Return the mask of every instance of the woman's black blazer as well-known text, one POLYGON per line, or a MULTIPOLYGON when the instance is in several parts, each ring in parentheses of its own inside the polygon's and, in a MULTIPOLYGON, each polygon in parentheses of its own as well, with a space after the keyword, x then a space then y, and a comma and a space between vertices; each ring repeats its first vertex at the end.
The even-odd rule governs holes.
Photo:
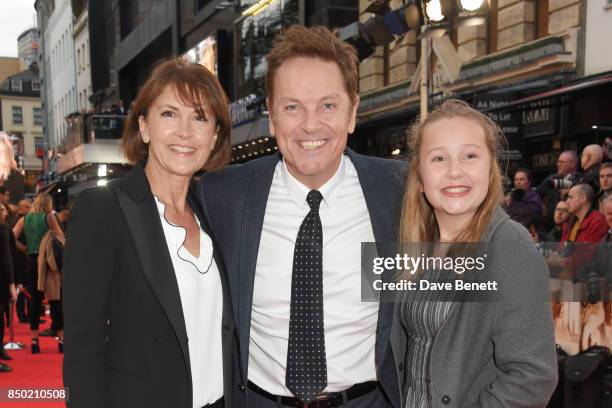
MULTIPOLYGON (((78 408, 163 407, 192 408, 192 386, 187 333, 175 274, 164 236, 159 214, 141 162, 123 178, 112 182, 106 186, 88 189, 82 192, 72 212, 68 227, 64 263, 63 301, 65 320, 64 382, 69 394, 69 407, 78 408)), ((237 351, 226 274, 219 252, 215 245, 214 258, 220 271, 223 290, 223 325, 210 330, 222 330, 223 352, 223 373, 210 371, 210 376, 224 375, 225 407, 231 408, 232 371, 234 355, 237 351)), ((189 201, 206 232, 212 236, 195 197, 190 194, 189 201)))

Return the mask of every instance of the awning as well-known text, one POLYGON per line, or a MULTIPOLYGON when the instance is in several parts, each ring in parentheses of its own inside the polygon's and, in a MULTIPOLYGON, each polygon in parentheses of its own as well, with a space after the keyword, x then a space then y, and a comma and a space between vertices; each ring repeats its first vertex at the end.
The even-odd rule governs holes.
POLYGON ((540 100, 557 96, 565 95, 581 91, 590 88, 611 83, 612 83, 612 75, 606 75, 606 76, 594 78, 584 78, 578 82, 562 86, 558 88, 546 91, 518 99, 502 106, 499 106, 482 111, 484 112, 492 112, 515 107, 540 100))

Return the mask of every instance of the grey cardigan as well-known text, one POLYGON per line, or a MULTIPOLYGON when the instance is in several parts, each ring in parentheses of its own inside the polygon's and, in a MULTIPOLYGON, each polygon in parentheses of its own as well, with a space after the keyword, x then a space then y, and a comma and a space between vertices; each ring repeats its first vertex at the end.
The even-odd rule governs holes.
MULTIPOLYGON (((510 219, 501 209, 497 210, 482 241, 487 243, 487 264, 485 281, 490 279, 498 282, 498 298, 492 302, 457 302, 452 305, 446 319, 436 334, 430 353, 428 384, 433 407, 481 408, 545 407, 557 384, 557 367, 553 324, 549 296, 549 276, 545 262, 533 243, 526 229, 510 219)), ((391 335, 391 341, 399 387, 403 389, 405 352, 409 345, 397 312, 395 313, 391 335)))

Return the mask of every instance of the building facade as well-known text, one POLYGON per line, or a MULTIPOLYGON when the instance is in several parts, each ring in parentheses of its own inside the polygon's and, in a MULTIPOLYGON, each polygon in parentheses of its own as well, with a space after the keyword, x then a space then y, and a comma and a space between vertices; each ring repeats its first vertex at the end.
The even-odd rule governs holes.
POLYGON ((70 114, 77 111, 76 77, 75 66, 73 32, 73 19, 70 0, 37 0, 35 4, 38 18, 38 28, 41 33, 42 52, 41 59, 41 73, 42 95, 45 111, 44 126, 48 144, 50 148, 60 145, 68 133, 68 128, 65 118, 70 114))
MULTIPOLYGON (((451 15, 449 27, 444 38, 426 40, 431 48, 443 53, 444 58, 434 51, 429 58, 429 108, 447 98, 460 98, 487 112, 500 124, 509 142, 507 154, 511 170, 519 165, 532 168, 539 177, 555 170, 556 158, 560 151, 567 149, 581 149, 584 145, 601 141, 592 128, 595 123, 612 122, 612 102, 604 96, 611 92, 609 79, 591 78, 592 73, 604 74, 611 69, 604 64, 596 71, 594 59, 584 58, 598 49, 602 60, 610 54, 601 52, 606 37, 599 34, 612 27, 605 17, 606 1, 556 0, 490 0, 484 14, 484 24, 473 26, 459 26, 459 17, 451 15), (597 3, 593 13, 601 28, 586 20, 592 3, 597 3), (449 76, 449 67, 457 63, 457 77, 449 76), (592 38, 589 46, 589 31, 592 38)), ((410 30, 388 45, 377 47, 373 55, 360 63, 360 89, 361 103, 358 115, 358 127, 353 142, 364 152, 388 157, 407 153, 407 131, 419 113, 420 96, 416 84, 422 43, 415 30, 410 30)), ((373 17, 367 10, 372 1, 360 0, 360 21, 373 17)), ((389 4, 392 9, 400 7, 403 2, 391 0, 389 4)))
POLYGON ((600 51, 610 48, 609 40, 612 36, 612 0, 586 0, 585 40, 584 69, 584 75, 594 75, 612 71, 612 53, 600 51))
MULTIPOLYGON (((124 175, 128 168, 118 146, 122 130, 123 116, 100 110, 93 94, 91 46, 90 3, 85 0, 37 0, 35 4, 42 46, 41 60, 43 65, 41 72, 42 96, 45 109, 44 116, 44 132, 46 140, 45 175, 41 188, 54 196, 57 205, 64 206, 83 188, 105 182, 109 178, 124 175)), ((99 1, 91 3, 117 5, 117 1, 99 1)))
POLYGON ((89 13, 87 0, 72 0, 72 7, 74 24, 73 29, 75 63, 76 79, 77 112, 83 113, 91 110, 93 107, 89 99, 92 94, 91 78, 91 74, 89 30, 89 13))
POLYGON ((30 28, 22 33, 18 38, 18 57, 24 61, 26 65, 30 65, 34 62, 38 63, 39 51, 39 43, 38 32, 36 28, 30 28))
POLYGON ((121 101, 128 107, 155 63, 161 59, 176 56, 182 56, 206 66, 217 75, 232 103, 231 109, 234 126, 232 137, 234 148, 233 162, 246 161, 263 154, 273 153, 276 148, 275 140, 269 135, 264 91, 265 56, 271 47, 273 37, 283 27, 293 24, 315 25, 321 24, 333 27, 340 27, 358 19, 358 0, 237 0, 233 1, 153 0, 109 1, 89 0, 89 14, 101 17, 90 20, 90 42, 97 52, 92 57, 92 93, 103 106, 110 106, 121 101))
POLYGON ((38 179, 42 176, 42 159, 44 152, 44 143, 42 121, 43 115, 40 98, 40 86, 38 69, 35 62, 29 69, 8 77, 0 85, 0 128, 16 138, 14 143, 19 169, 25 177, 25 183, 26 193, 34 193, 38 179))

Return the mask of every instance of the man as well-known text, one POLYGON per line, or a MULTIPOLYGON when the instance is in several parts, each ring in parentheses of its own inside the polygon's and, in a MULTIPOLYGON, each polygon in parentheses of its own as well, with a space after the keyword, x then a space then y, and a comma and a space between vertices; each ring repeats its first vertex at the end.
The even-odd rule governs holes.
POLYGON ((561 238, 563 232, 563 228, 564 224, 568 221, 570 215, 569 212, 569 207, 567 201, 559 201, 555 209, 554 218, 555 225, 546 235, 544 241, 547 242, 559 242, 561 238))
POLYGON ((354 132, 358 102, 358 60, 354 49, 324 27, 308 28, 293 25, 278 36, 267 59, 267 104, 270 115, 270 133, 275 136, 280 153, 226 169, 219 173, 208 173, 202 179, 199 193, 227 267, 239 335, 240 353, 237 383, 244 407, 255 408, 309 406, 375 408, 401 405, 389 342, 393 308, 392 302, 361 302, 360 249, 362 242, 396 241, 404 181, 405 163, 361 156, 346 148, 348 134, 354 132), (307 405, 316 398, 318 403, 307 405))
POLYGON ((559 156, 557 162, 557 173, 549 175, 535 190, 542 196, 544 205, 544 212, 541 230, 546 231, 554 226, 553 216, 557 203, 561 200, 566 198, 569 186, 573 185, 578 176, 577 170, 578 166, 578 156, 575 151, 568 150, 562 152, 559 156))
POLYGON ((599 172, 599 182, 600 186, 599 199, 598 201, 599 205, 599 211, 603 213, 603 201, 605 197, 612 194, 612 162, 608 162, 601 164, 599 172))
POLYGON ((607 230, 607 225, 604 216, 596 210, 592 210, 591 206, 595 198, 595 194, 592 188, 587 184, 582 183, 574 186, 570 189, 567 200, 569 212, 571 216, 570 220, 564 227, 561 241, 564 242, 568 241, 580 243, 593 243, 600 242, 606 236, 607 230))
POLYGON ((600 188, 599 181, 599 169, 604 157, 604 153, 602 147, 596 144, 592 144, 585 147, 582 152, 581 157, 581 164, 584 174, 580 177, 578 179, 577 183, 585 183, 590 185, 594 192, 598 192, 600 188))
POLYGON ((602 144, 603 152, 604 150, 605 157, 604 161, 611 162, 612 162, 612 137, 607 137, 602 144))
POLYGON ((592 209, 592 204, 595 199, 595 194, 589 185, 584 183, 573 186, 569 191, 567 201, 570 218, 563 226, 563 232, 558 250, 562 258, 552 256, 547 259, 549 266, 554 268, 560 267, 570 276, 574 279, 578 279, 583 272, 586 265, 591 262, 597 249, 597 245, 587 245, 601 242, 605 237, 608 229, 604 216, 597 211, 592 209))
POLYGON ((602 212, 605 218, 607 224, 608 230, 604 240, 604 244, 600 246, 597 254, 595 257, 594 264, 599 275, 608 279, 608 283, 612 285, 612 195, 608 195, 602 202, 602 212))
POLYGON ((578 157, 575 151, 569 150, 561 153, 558 159, 557 164, 557 170, 559 176, 567 177, 569 176, 570 178, 576 175, 577 171, 578 163, 578 157))

